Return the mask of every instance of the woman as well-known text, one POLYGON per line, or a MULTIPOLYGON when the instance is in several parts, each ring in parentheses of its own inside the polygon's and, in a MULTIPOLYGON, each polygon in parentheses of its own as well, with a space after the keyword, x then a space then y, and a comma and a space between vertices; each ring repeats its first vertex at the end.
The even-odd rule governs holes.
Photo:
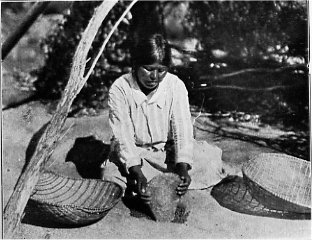
POLYGON ((184 84, 178 77, 168 72, 171 62, 171 51, 161 34, 155 34, 135 39, 131 52, 133 71, 117 79, 112 85, 109 92, 109 120, 113 136, 109 161, 105 166, 104 177, 108 178, 112 177, 124 186, 126 181, 126 195, 135 192, 147 203, 150 199, 150 195, 146 191, 147 182, 153 177, 161 172, 175 172, 180 176, 181 182, 177 189, 178 195, 184 195, 189 188, 199 189, 213 185, 225 176, 222 166, 221 157, 221 150, 204 142, 196 142, 193 137, 193 129, 188 99, 188 94, 184 84))

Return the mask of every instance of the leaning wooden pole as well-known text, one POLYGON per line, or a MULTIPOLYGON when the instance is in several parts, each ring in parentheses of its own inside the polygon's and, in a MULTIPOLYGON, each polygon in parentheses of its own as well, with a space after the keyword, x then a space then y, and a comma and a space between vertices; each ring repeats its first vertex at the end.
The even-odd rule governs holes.
POLYGON ((86 64, 86 57, 97 32, 103 21, 109 12, 117 2, 119 0, 105 0, 95 11, 93 16, 83 34, 74 56, 73 63, 68 83, 64 91, 55 113, 52 117, 46 129, 40 139, 36 149, 28 165, 20 176, 12 194, 5 208, 3 220, 4 220, 4 238, 12 238, 14 232, 20 221, 28 200, 39 178, 40 172, 46 163, 52 163, 50 157, 55 148, 60 136, 73 100, 80 91, 88 79, 83 77, 86 64))
POLYGON ((1 58, 3 61, 12 49, 17 43, 20 39, 27 31, 32 25, 40 15, 43 12, 50 2, 48 1, 44 1, 40 2, 36 2, 29 11, 22 22, 7 38, 4 42, 2 46, 2 53, 1 58))

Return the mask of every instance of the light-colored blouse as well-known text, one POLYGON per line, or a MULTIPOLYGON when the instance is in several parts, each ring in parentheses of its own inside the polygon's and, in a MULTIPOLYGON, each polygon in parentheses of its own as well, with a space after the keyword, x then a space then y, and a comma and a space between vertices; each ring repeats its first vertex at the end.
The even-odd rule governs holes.
POLYGON ((193 130, 189 105, 187 89, 182 81, 175 75, 168 73, 159 85, 158 88, 147 96, 142 92, 132 74, 128 73, 118 78, 112 85, 109 92, 109 121, 114 137, 114 141, 118 143, 118 151, 120 159, 126 166, 127 169, 133 166, 142 164, 138 148, 142 146, 152 146, 157 150, 164 150, 165 145, 168 140, 173 140, 174 144, 174 163, 183 162, 190 164, 192 167, 193 147, 193 130))

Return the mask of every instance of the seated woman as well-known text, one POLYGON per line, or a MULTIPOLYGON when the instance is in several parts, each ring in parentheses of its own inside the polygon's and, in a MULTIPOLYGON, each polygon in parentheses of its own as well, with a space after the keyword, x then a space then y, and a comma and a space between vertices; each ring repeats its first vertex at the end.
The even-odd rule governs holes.
POLYGON ((147 181, 162 172, 175 172, 181 177, 181 183, 176 190, 179 195, 185 194, 188 189, 199 189, 206 188, 220 181, 225 175, 222 165, 221 157, 222 153, 218 147, 202 142, 195 141, 193 137, 193 129, 189 105, 187 89, 182 81, 176 76, 168 72, 171 62, 171 51, 162 35, 157 34, 135 39, 131 53, 133 70, 117 79, 112 85, 109 92, 109 121, 113 135, 109 160, 105 165, 104 174, 104 179, 114 180, 126 188, 126 194, 136 193, 144 200, 148 202, 150 197, 146 190, 147 181))

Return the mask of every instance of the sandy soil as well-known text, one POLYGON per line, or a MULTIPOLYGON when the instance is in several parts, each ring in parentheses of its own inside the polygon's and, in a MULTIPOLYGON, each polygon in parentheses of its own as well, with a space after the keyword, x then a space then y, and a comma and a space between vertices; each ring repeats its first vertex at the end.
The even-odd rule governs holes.
MULTIPOLYGON (((296 238, 311 239, 311 220, 290 220, 248 215, 232 211, 220 206, 210 194, 210 190, 189 191, 190 213, 187 222, 183 224, 171 223, 158 223, 145 218, 139 218, 132 216, 130 210, 121 201, 110 211, 106 217, 94 224, 79 228, 57 228, 37 226, 29 223, 24 219, 16 231, 14 238, 68 239, 113 238, 246 238, 296 238)), ((7 203, 24 165, 28 147, 34 135, 51 117, 44 106, 38 102, 32 102, 13 109, 4 111, 2 117, 2 191, 3 207, 7 203)), ((29 50, 26 46, 29 42, 27 37, 23 38, 3 63, 2 84, 2 107, 19 102, 33 93, 21 90, 12 75, 13 69, 18 67, 18 70, 27 72, 41 64, 42 54, 39 49, 38 42, 34 41, 29 50)), ((80 177, 75 166, 70 162, 65 162, 66 155, 73 145, 76 138, 85 136, 94 135, 108 143, 109 139, 108 116, 106 111, 99 117, 86 117, 75 119, 68 119, 65 125, 75 124, 61 142, 52 157, 56 162, 50 168, 60 173, 75 177, 80 177)), ((196 131, 196 138, 216 144, 223 150, 223 160, 233 167, 239 175, 242 163, 248 160, 250 156, 262 152, 273 152, 273 150, 265 148, 246 142, 220 137, 201 131, 196 131)), ((38 39, 45 36, 53 24, 44 22, 50 20, 42 19, 30 29, 30 36, 38 39)))
MULTIPOLYGON (((109 212, 107 216, 95 224, 78 228, 55 228, 38 226, 22 221, 14 237, 19 238, 77 238, 81 239, 98 238, 296 238, 311 239, 311 220, 292 220, 253 216, 232 211, 220 206, 210 194, 210 190, 189 191, 189 199, 191 206, 191 211, 186 223, 182 224, 174 223, 159 223, 148 219, 131 216, 130 211, 121 201, 109 212)), ((33 102, 14 109, 3 111, 3 151, 2 174, 3 207, 6 204, 17 180, 25 161, 26 150, 32 137, 51 117, 47 112, 44 106, 38 102, 33 102)), ((66 154, 73 145, 76 138, 84 136, 94 135, 109 143, 108 112, 103 112, 102 116, 67 119, 66 125, 75 124, 62 140, 52 157, 56 162, 49 167, 64 174, 79 177, 75 167, 71 162, 65 162, 66 154)), ((196 138, 214 143, 223 149, 223 159, 239 172, 242 164, 252 155, 262 152, 273 152, 273 150, 260 147, 250 143, 231 139, 221 138, 205 132, 197 131, 196 138)))

